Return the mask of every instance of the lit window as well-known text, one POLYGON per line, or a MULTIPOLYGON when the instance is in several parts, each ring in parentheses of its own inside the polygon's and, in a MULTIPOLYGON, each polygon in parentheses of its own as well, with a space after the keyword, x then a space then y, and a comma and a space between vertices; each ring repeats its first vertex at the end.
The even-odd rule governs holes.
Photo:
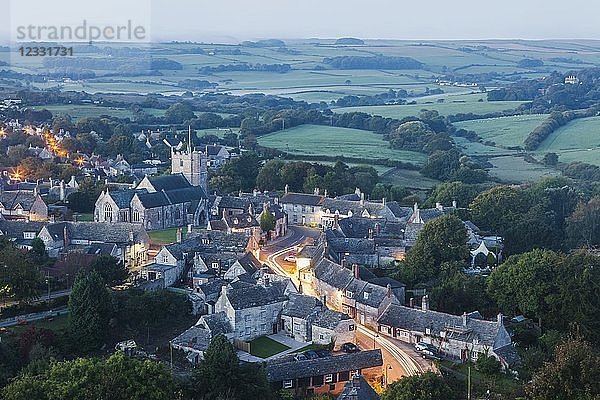
POLYGON ((327 383, 332 383, 333 381, 333 375, 331 374, 326 374, 324 377, 324 382, 327 383))
POLYGON ((288 389, 293 387, 293 380, 284 380, 283 383, 283 388, 288 389))
POLYGON ((112 207, 110 204, 106 203, 104 207, 104 217, 105 221, 112 222, 112 207))

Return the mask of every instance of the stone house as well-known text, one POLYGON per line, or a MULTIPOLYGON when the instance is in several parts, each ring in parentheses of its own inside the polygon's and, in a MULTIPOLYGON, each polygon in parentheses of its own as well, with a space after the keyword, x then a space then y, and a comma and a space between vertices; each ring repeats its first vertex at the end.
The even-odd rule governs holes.
POLYGON ((294 225, 321 226, 322 204, 325 198, 317 193, 313 195, 297 193, 287 193, 287 190, 286 193, 280 200, 283 210, 288 216, 288 222, 294 225))
POLYGON ((0 214, 4 219, 11 220, 44 221, 48 220, 48 207, 37 191, 19 191, 4 191, 0 192, 0 214))
POLYGON ((234 337, 239 340, 248 341, 260 336, 277 333, 279 324, 279 317, 287 298, 281 285, 276 282, 264 286, 256 285, 240 281, 236 281, 222 287, 220 295, 215 305, 215 312, 224 312, 232 327, 234 337))
POLYGON ((252 253, 248 252, 242 257, 235 261, 225 272, 223 278, 226 280, 233 280, 241 275, 246 274, 253 274, 257 271, 262 268, 262 263, 256 259, 252 253))
POLYGON ((15 243, 18 248, 29 250, 32 248, 32 240, 37 237, 40 231, 45 225, 43 222, 26 221, 22 220, 12 221, 7 221, 0 218, 0 235, 15 243))
POLYGON ((226 161, 230 159, 231 155, 225 146, 213 144, 214 145, 206 145, 205 152, 207 156, 207 162, 209 167, 214 168, 219 168, 223 166, 226 161))
POLYGON ((347 354, 333 355, 316 359, 302 360, 297 360, 292 356, 271 360, 267 362, 266 370, 267 378, 275 390, 285 389, 301 393, 308 391, 315 394, 332 393, 338 394, 343 390, 345 383, 360 375, 363 370, 375 369, 379 370, 383 363, 381 349, 376 349, 347 354))
POLYGON ((519 360, 509 334, 503 324, 502 316, 500 313, 496 321, 489 321, 482 319, 479 313, 465 314, 458 316, 430 310, 428 298, 423 296, 421 308, 413 308, 395 304, 389 305, 379 318, 377 322, 377 330, 381 333, 409 343, 425 342, 434 345, 444 356, 464 361, 470 358, 475 361, 480 354, 496 357, 506 367, 511 367, 519 360))

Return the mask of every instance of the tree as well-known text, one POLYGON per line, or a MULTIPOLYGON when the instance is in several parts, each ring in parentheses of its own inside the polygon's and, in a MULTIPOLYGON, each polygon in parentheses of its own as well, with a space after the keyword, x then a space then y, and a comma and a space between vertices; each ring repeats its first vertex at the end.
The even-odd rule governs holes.
POLYGON ((273 215, 266 207, 261 216, 260 221, 261 230, 266 233, 267 233, 268 239, 270 239, 270 232, 274 230, 276 225, 274 216, 273 215))
POLYGON ((550 152, 551 153, 546 153, 543 158, 543 161, 544 165, 549 166, 556 166, 558 163, 559 157, 556 153, 550 152))
POLYGON ((278 160, 268 160, 265 164, 260 170, 258 175, 256 179, 256 185, 259 189, 264 190, 275 190, 282 189, 284 185, 283 185, 281 177, 281 172, 285 165, 284 161, 278 160))
POLYGON ((420 282, 422 283, 439 278, 440 272, 444 269, 456 270, 465 265, 469 256, 469 249, 467 245, 467 236, 466 229, 460 219, 453 215, 445 215, 428 222, 419 233, 415 244, 408 252, 400 273, 405 282, 414 284, 420 282))
POLYGON ((586 203, 582 203, 578 204, 573 213, 567 220, 567 225, 566 230, 571 246, 576 247, 582 246, 591 247, 600 244, 600 197, 595 196, 586 203))
POLYGON ((481 190, 478 186, 456 181, 452 182, 444 182, 436 186, 428 199, 428 203, 431 205, 438 203, 445 205, 451 205, 454 200, 461 207, 465 207, 469 205, 481 191, 481 190))
POLYGON ((192 107, 189 103, 185 102, 179 102, 170 106, 165 112, 165 119, 167 123, 174 124, 182 124, 187 121, 194 119, 195 115, 192 107))
POLYGON ((592 346, 579 338, 574 338, 556 347, 554 359, 546 363, 535 373, 532 381, 526 387, 526 393, 531 400, 595 400, 600 398, 600 356, 592 346))
POLYGON ((218 335, 212 339, 210 344, 204 355, 204 359, 196 366, 191 380, 190 393, 192 399, 263 400, 273 399, 273 395, 262 368, 252 364, 240 365, 234 348, 224 335, 218 335))
POLYGON ((390 384, 381 396, 381 400, 451 400, 457 398, 450 387, 445 381, 443 376, 430 372, 420 374, 404 377, 397 381, 390 384))
POLYGON ((38 265, 46 262, 48 258, 44 242, 38 237, 37 237, 32 240, 31 245, 32 246, 31 253, 33 261, 38 265))
POLYGON ((52 362, 49 368, 39 374, 25 373, 10 383, 2 392, 6 400, 27 400, 31 399, 42 400, 81 399, 98 400, 164 400, 177 398, 176 385, 173 376, 167 367, 162 364, 150 361, 140 361, 125 356, 121 353, 116 353, 105 359, 78 358, 74 360, 61 362, 52 362))
POLYGON ((521 312, 527 316, 544 320, 551 318, 561 318, 554 313, 557 292, 556 279, 558 266, 563 262, 561 255, 549 250, 541 250, 537 249, 523 254, 509 257, 507 261, 492 271, 487 283, 487 291, 504 313, 511 315, 521 312))
POLYGON ((96 349, 101 345, 104 339, 111 312, 111 300, 110 295, 101 276, 95 270, 88 273, 80 273, 77 277, 73 286, 68 305, 69 311, 69 332, 79 350, 84 352, 96 349))
POLYGON ((106 285, 112 285, 121 283, 128 277, 128 272, 123 263, 116 258, 109 255, 101 255, 90 265, 90 270, 97 272, 102 278, 106 285))
POLYGON ((42 275, 37 267, 25 251, 18 249, 11 243, 5 243, 0 250, 0 268, 4 269, 0 283, 4 296, 13 297, 15 300, 26 303, 38 297, 40 284, 42 283, 42 275))

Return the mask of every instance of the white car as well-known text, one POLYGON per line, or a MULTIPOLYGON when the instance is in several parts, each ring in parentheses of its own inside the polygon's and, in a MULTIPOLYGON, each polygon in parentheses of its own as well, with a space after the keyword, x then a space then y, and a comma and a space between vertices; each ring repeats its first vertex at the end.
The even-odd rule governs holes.
POLYGON ((288 255, 284 257, 284 261, 288 262, 293 263, 297 260, 296 259, 295 255, 291 254, 288 255))

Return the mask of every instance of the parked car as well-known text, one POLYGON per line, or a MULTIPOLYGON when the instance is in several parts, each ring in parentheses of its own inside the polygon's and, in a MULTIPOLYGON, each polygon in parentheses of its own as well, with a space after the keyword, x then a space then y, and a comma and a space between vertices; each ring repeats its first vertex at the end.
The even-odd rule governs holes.
POLYGON ((304 352, 304 355, 309 359, 318 359, 319 357, 319 355, 314 351, 311 350, 304 352))
POLYGON ((418 352, 419 351, 427 350, 431 345, 427 343, 423 342, 419 342, 415 344, 415 348, 418 352))
POLYGON ((284 257, 284 261, 288 262, 293 263, 296 261, 296 258, 294 254, 288 254, 288 255, 284 257))
POLYGON ((428 348, 419 352, 422 356, 425 359, 429 359, 440 360, 441 358, 440 354, 439 353, 436 349, 432 348, 428 348))
POLYGON ((343 344, 342 343, 341 349, 343 352, 348 353, 352 353, 359 352, 360 350, 355 344, 348 342, 343 344))

